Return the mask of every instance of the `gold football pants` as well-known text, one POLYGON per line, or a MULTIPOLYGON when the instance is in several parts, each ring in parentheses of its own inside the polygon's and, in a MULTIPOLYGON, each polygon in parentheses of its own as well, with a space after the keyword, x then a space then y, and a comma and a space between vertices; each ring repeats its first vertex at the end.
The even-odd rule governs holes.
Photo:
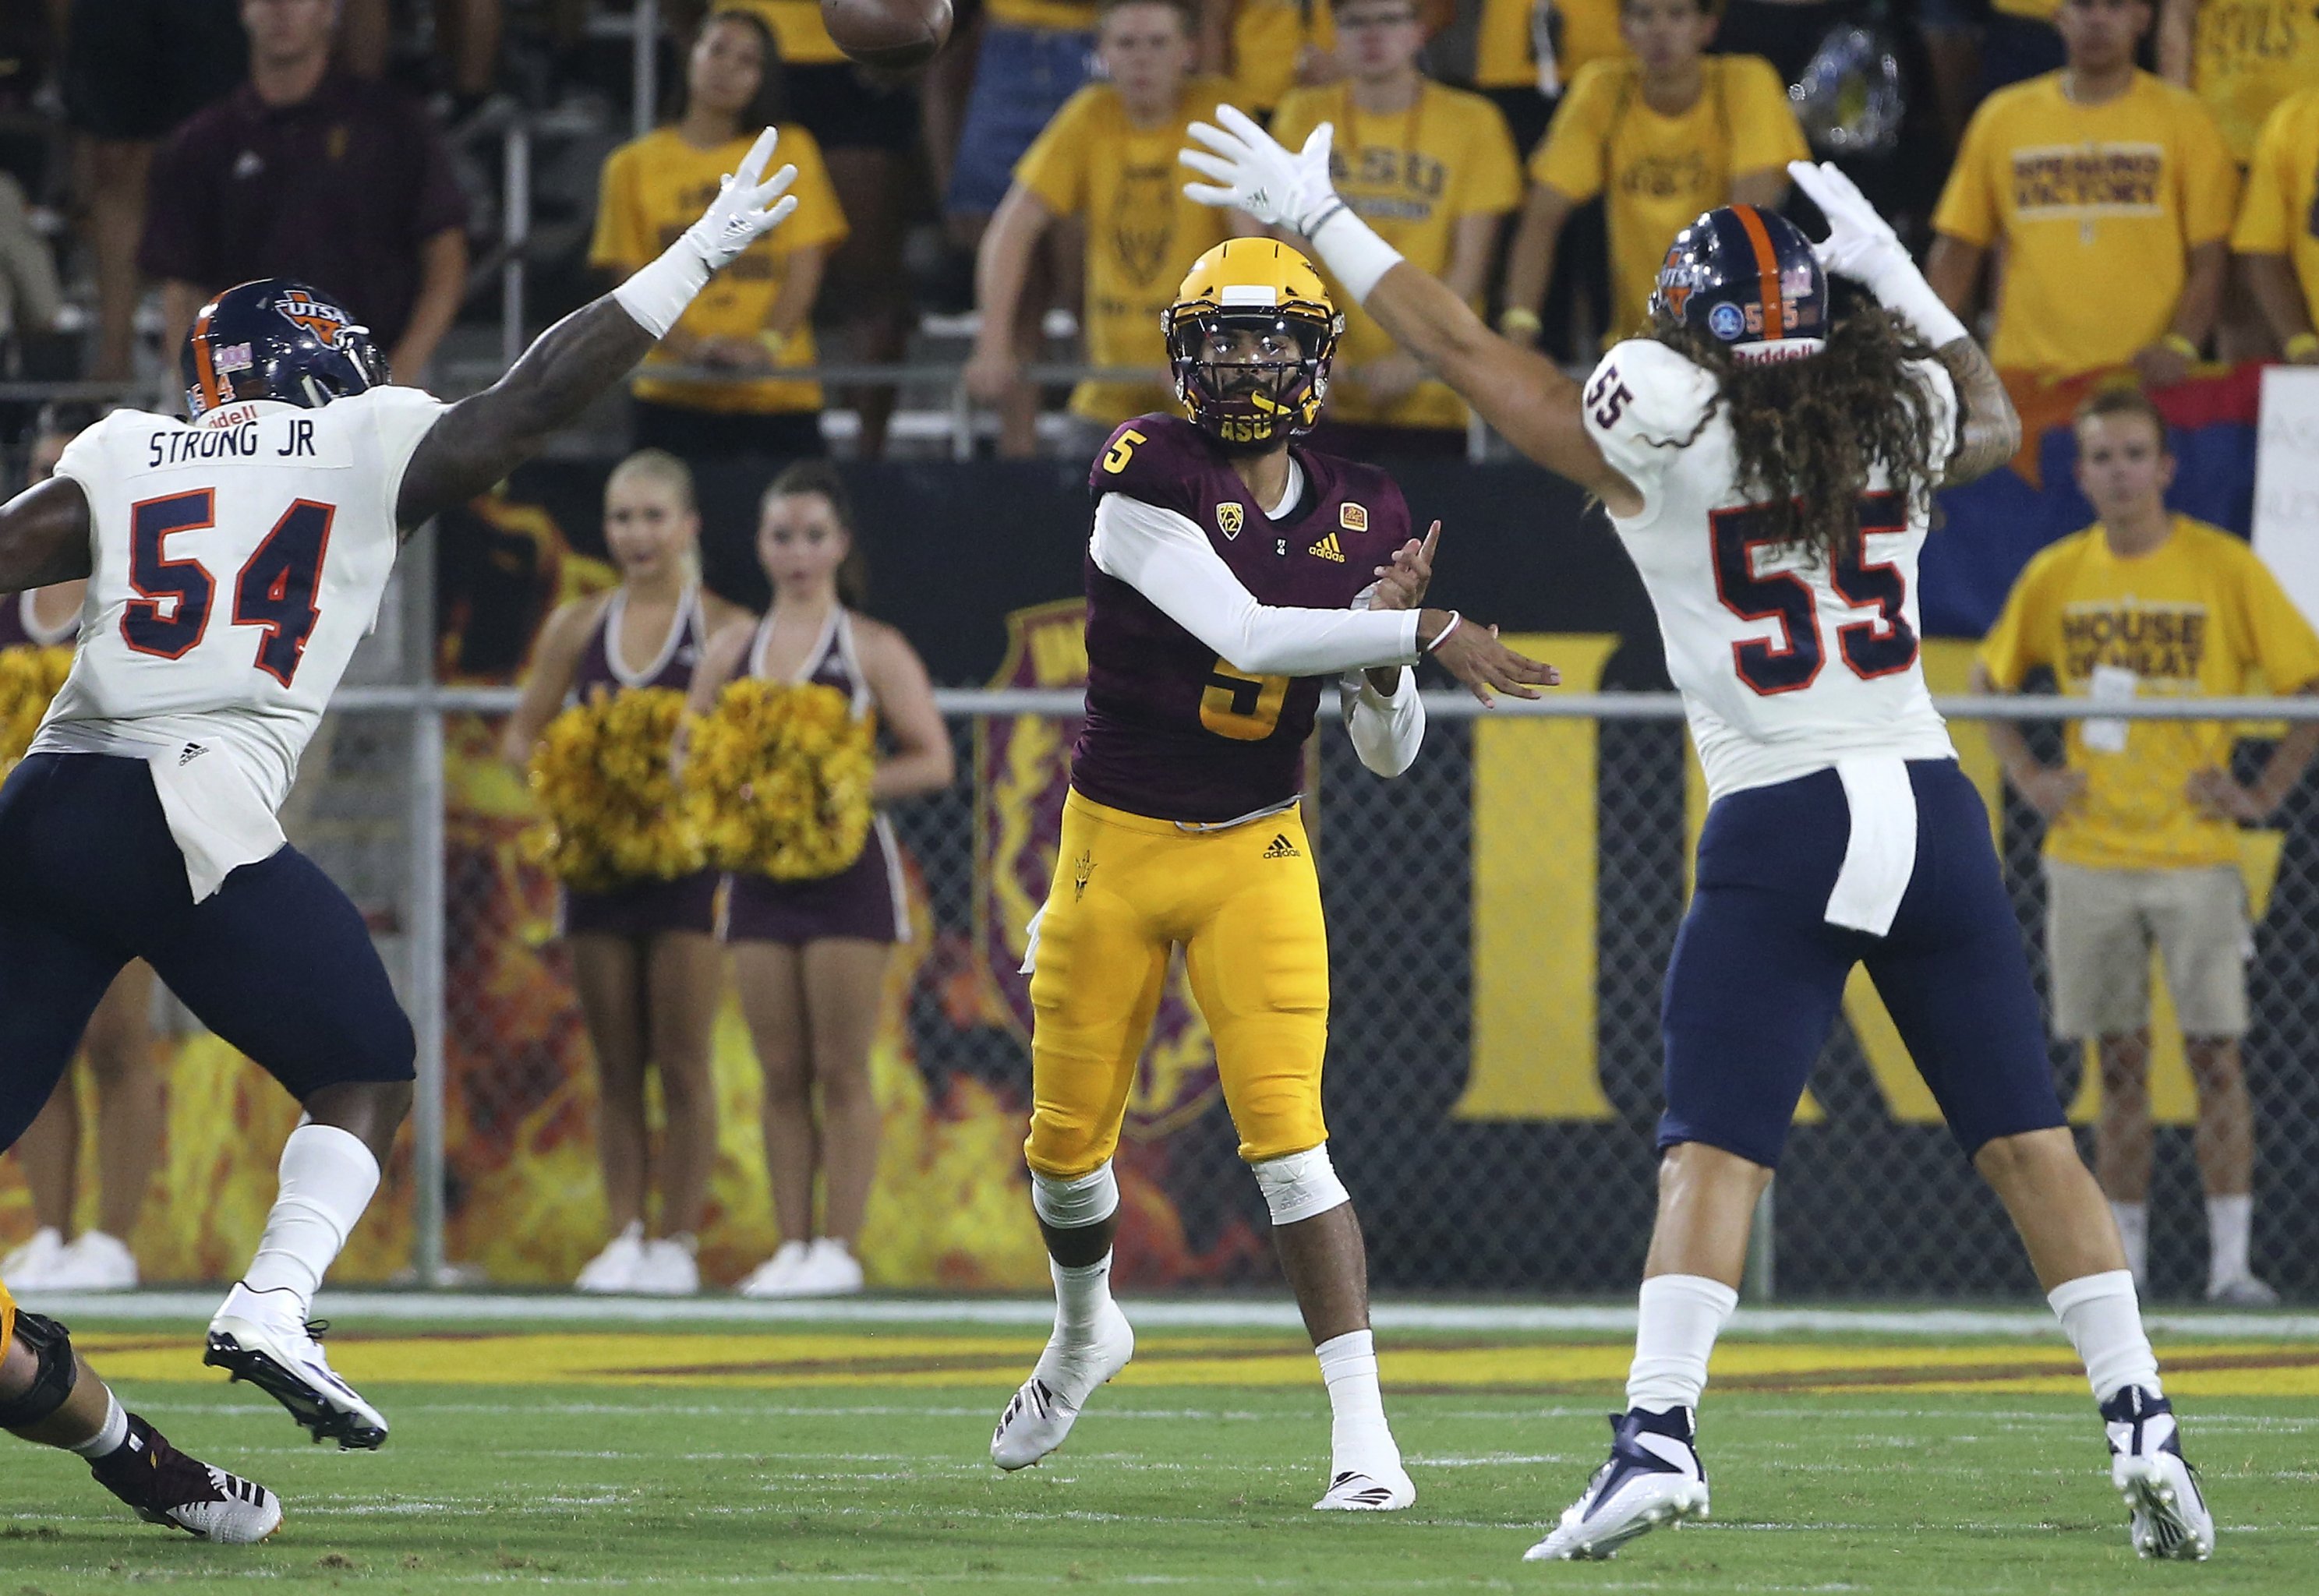
POLYGON ((0 1282, 0 1356, 4 1356, 13 1334, 16 1306, 4 1282, 0 1282))
POLYGON ((1220 831, 1202 832, 1096 805, 1072 790, 1066 798, 1055 878, 1042 914, 1030 994, 1033 1008, 1033 1109, 1025 1157, 1034 1171, 1064 1178, 1089 1173, 1114 1153, 1132 1080, 1165 986, 1172 945, 1184 944, 1192 993, 1213 1036, 1223 1095, 1241 1138, 1241 1158, 1254 1163, 1310 1150, 1326 1140, 1320 1093, 1329 998, 1326 937, 1312 850, 1299 815, 1293 810, 1220 831))

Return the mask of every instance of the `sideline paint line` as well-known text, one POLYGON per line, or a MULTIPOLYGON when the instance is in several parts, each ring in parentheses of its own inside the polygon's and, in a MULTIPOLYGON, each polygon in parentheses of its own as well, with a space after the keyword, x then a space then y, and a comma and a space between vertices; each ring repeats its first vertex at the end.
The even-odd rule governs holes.
MULTIPOLYGON (((469 1324, 492 1322, 778 1325, 916 1324, 1048 1328, 1054 1313, 1051 1298, 979 1298, 872 1297, 763 1303, 734 1297, 629 1298, 551 1294, 440 1293, 325 1290, 316 1311, 340 1319, 469 1324)), ((1726 1337, 1842 1334, 1940 1338, 1984 1336, 2045 1339, 2059 1334, 2055 1319, 2046 1308, 1771 1308, 1742 1306, 1722 1334, 1726 1337)), ((1637 1320, 1633 1307, 1547 1303, 1459 1303, 1404 1300, 1380 1302, 1371 1311, 1374 1326, 1383 1330, 1631 1334, 1637 1320)), ((216 1292, 56 1293, 33 1290, 17 1294, 38 1312, 113 1321, 183 1321, 206 1325, 221 1297, 216 1292)), ((1296 1330, 1303 1321, 1285 1291, 1279 1300, 1129 1299, 1135 1323, 1155 1329, 1296 1330)), ((2188 1311, 2146 1312, 2145 1323, 2155 1335, 2183 1339, 2319 1340, 2319 1314, 2188 1311)))

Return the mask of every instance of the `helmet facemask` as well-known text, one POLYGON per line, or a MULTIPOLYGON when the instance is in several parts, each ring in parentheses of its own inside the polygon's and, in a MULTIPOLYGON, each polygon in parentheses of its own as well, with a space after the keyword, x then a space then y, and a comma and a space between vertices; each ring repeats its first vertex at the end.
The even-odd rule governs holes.
POLYGON ((1178 398, 1198 427, 1232 452, 1263 453, 1311 428, 1319 415, 1342 318, 1319 305, 1221 306, 1205 300, 1171 306, 1166 330, 1178 398))

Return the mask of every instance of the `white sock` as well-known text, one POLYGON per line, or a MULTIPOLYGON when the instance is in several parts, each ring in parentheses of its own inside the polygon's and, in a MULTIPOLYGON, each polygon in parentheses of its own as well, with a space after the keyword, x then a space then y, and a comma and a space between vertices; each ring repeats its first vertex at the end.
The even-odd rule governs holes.
POLYGON ((1057 1303, 1056 1331, 1079 1339, 1092 1334, 1104 1307, 1111 1302, 1109 1281, 1114 1255, 1107 1249, 1100 1260, 1091 1265, 1067 1267, 1050 1258, 1051 1275, 1055 1285, 1057 1303))
POLYGON ((1716 1280, 1698 1276, 1665 1275, 1644 1280, 1640 1291, 1636 1350, 1627 1386, 1628 1407, 1662 1412, 1675 1407, 1696 1409, 1706 1382, 1710 1355, 1719 1330, 1737 1307, 1737 1292, 1716 1280))
POLYGON ((2206 1205, 2210 1236, 2209 1290, 2251 1276, 2250 1258, 2251 1209, 2251 1195, 2208 1196, 2206 1205))
POLYGON ((261 1240, 242 1282, 252 1291, 287 1290, 293 1294, 302 1317, 310 1308, 322 1279, 374 1195, 382 1176, 376 1160, 362 1140, 337 1127, 309 1123, 293 1130, 280 1159, 278 1193, 261 1240))
POLYGON ((2130 1203, 2112 1201, 2109 1204, 2123 1243, 2130 1272, 2137 1285, 2146 1283, 2146 1263, 2148 1228, 2147 1202, 2130 1203))
POLYGON ((128 1418, 124 1409, 108 1389, 108 1410, 99 1432, 89 1440, 70 1446, 68 1449, 79 1456, 93 1460, 103 1458, 119 1448, 129 1437, 128 1418))
POLYGON ((1314 1347, 1332 1408, 1332 1476, 1349 1470, 1372 1474, 1388 1464, 1398 1468, 1401 1457, 1384 1413, 1372 1330, 1366 1329, 1337 1336, 1314 1347))
POLYGON ((2097 1402, 2107 1402, 2126 1385, 2140 1386, 2153 1396, 2162 1395, 2154 1354, 2141 1321, 2133 1276, 2126 1270, 2114 1270, 2068 1280, 2049 1294, 2048 1299, 2084 1365, 2097 1402))

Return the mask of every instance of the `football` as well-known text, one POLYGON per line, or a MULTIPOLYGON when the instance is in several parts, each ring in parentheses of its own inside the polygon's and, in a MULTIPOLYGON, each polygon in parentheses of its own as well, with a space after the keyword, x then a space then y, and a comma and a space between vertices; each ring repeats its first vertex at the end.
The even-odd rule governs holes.
POLYGON ((891 70, 911 69, 932 59, 948 39, 952 24, 952 0, 821 0, 821 14, 833 40, 850 59, 866 66, 891 70))

